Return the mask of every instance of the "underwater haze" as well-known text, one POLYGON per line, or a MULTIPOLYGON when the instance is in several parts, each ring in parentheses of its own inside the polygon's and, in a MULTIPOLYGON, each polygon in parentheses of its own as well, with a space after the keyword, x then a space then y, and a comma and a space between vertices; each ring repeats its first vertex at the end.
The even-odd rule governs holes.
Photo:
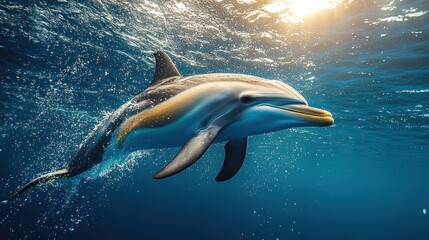
POLYGON ((173 158, 179 148, 140 151, 108 166, 100 165, 81 175, 31 189, 10 203, 0 205, 0 239, 429 239, 429 4, 427 0, 265 0, 203 0, 164 0, 14 1, 0 0, 0 200, 6 199, 22 185, 41 174, 63 167, 72 160, 80 144, 94 127, 107 115, 149 86, 155 67, 154 52, 159 49, 168 53, 184 76, 207 73, 242 73, 285 82, 299 91, 312 106, 328 110, 333 114, 336 123, 329 127, 301 127, 250 137, 247 157, 239 173, 229 181, 219 183, 213 180, 222 166, 224 155, 223 144, 214 144, 197 163, 179 174, 163 180, 155 180, 151 177, 173 158))

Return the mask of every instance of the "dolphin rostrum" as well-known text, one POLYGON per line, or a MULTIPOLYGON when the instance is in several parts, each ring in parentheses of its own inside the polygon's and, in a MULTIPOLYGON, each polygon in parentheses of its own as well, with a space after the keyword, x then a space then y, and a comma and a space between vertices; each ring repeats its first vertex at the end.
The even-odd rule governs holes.
POLYGON ((181 75, 172 61, 164 52, 158 51, 154 54, 156 59, 156 68, 153 80, 147 89, 124 104, 115 111, 101 124, 93 130, 80 146, 74 159, 62 169, 39 176, 31 181, 3 202, 8 202, 34 186, 56 179, 73 177, 86 171, 101 162, 108 146, 114 146, 115 151, 120 151, 127 154, 141 149, 162 148, 182 146, 178 154, 160 171, 154 175, 155 180, 171 176, 189 167, 199 159, 213 143, 226 141, 224 163, 215 180, 220 181, 228 180, 238 172, 244 160, 246 153, 248 136, 302 126, 328 126, 334 123, 332 115, 327 111, 310 107, 302 95, 290 86, 280 81, 268 80, 253 76, 237 74, 207 74, 185 77, 181 75))

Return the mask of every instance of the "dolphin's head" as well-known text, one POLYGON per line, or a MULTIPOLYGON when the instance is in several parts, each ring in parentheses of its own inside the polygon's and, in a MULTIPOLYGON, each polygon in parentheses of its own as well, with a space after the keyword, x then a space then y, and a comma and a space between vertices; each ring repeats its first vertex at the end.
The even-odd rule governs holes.
POLYGON ((290 86, 280 81, 263 81, 267 84, 249 86, 241 91, 238 97, 242 108, 243 109, 237 118, 238 119, 226 129, 228 136, 247 135, 252 135, 281 130, 293 127, 308 126, 328 126, 333 124, 334 120, 331 113, 325 110, 316 108, 309 106, 304 97, 296 90, 290 86))

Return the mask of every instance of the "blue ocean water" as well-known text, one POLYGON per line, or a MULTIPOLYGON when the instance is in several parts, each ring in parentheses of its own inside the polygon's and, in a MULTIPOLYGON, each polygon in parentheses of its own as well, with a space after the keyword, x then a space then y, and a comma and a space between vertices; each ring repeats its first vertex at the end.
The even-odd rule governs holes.
POLYGON ((324 10, 308 12, 321 1, 309 1, 304 9, 294 1, 213 0, 201 1, 180 0, 176 1, 126 1, 100 0, 82 1, 60 0, 54 1, 0 1, 0 198, 5 199, 20 186, 41 173, 62 167, 72 159, 80 143, 103 117, 146 88, 153 76, 154 64, 153 51, 160 49, 168 52, 183 75, 222 72, 244 73, 285 82, 299 90, 312 106, 329 110, 334 115, 335 125, 325 128, 299 128, 250 137, 247 158, 240 172, 230 181, 218 183, 214 179, 222 165, 224 151, 222 144, 213 145, 200 161, 182 173, 163 180, 153 180, 152 176, 174 156, 178 149, 158 149, 139 152, 108 169, 95 168, 82 176, 48 184, 33 189, 9 204, 0 206, 0 239, 316 239, 429 239, 429 5, 426 0, 325 1, 324 10))

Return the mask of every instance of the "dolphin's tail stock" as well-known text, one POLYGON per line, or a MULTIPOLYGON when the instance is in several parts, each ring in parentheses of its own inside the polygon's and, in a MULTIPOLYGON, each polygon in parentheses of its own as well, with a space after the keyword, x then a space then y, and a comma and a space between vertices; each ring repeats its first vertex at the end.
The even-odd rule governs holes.
POLYGON ((28 183, 23 187, 16 192, 8 199, 1 202, 2 203, 7 203, 12 200, 14 199, 27 190, 40 184, 48 182, 54 180, 64 178, 70 176, 69 171, 67 167, 62 169, 45 174, 34 179, 28 183))

